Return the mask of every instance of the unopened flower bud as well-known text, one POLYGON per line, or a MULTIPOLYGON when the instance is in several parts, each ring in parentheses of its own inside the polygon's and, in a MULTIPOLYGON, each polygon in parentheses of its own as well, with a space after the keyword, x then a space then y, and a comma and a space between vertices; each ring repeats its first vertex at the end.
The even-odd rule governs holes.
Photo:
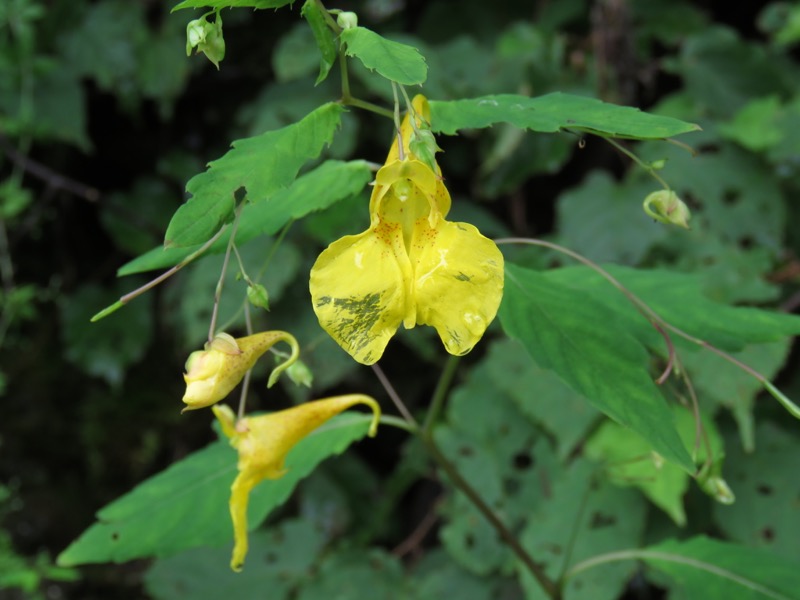
POLYGON ((219 69, 219 64, 223 59, 225 55, 225 44, 222 29, 222 18, 218 12, 214 23, 210 23, 204 18, 191 21, 187 26, 187 56, 191 54, 192 48, 197 48, 197 52, 203 52, 210 61, 219 69))
POLYGON ((192 352, 187 361, 184 377, 187 387, 182 401, 187 405, 184 411, 198 409, 212 405, 226 397, 239 383, 258 358, 279 341, 284 341, 292 347, 292 354, 288 359, 274 369, 270 376, 268 385, 273 385, 279 375, 299 357, 299 346, 293 336, 283 331, 268 331, 237 339, 225 333, 220 333, 201 351, 192 352))
POLYGON ((688 222, 691 216, 689 209, 686 205, 677 195, 673 190, 659 190, 648 195, 643 204, 643 208, 647 214, 656 220, 663 223, 676 225, 688 229, 689 227, 688 222))
POLYGON ((435 171, 436 167, 435 153, 442 150, 438 146, 434 135, 429 129, 419 128, 414 131, 409 142, 409 150, 411 154, 435 171))
POLYGON ((313 374, 309 367, 301 360, 297 360, 287 369, 286 373, 294 384, 298 386, 303 386, 311 388, 313 381, 313 374))
POLYGON ((341 11, 337 17, 337 23, 343 30, 352 29, 358 26, 358 17, 355 12, 347 11, 341 11))
POLYGON ((248 286, 247 291, 247 297, 250 303, 255 306, 269 311, 269 296, 265 287, 260 284, 253 284, 248 286))

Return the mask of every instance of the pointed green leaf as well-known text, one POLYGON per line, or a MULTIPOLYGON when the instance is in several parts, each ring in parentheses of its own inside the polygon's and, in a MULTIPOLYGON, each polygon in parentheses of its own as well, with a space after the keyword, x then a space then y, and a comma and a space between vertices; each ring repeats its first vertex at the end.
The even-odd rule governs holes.
MULTIPOLYGON (((287 189, 279 191, 265 201, 246 205, 243 210, 236 238, 237 243, 241 245, 260 235, 274 235, 292 219, 299 219, 312 212, 322 210, 341 200, 352 197, 362 191, 373 175, 367 163, 360 160, 346 162, 330 160, 296 179, 287 189)), ((181 248, 169 248, 157 247, 122 266, 118 272, 119 277, 155 269, 170 267, 177 264, 198 249, 200 245, 181 248)), ((208 250, 208 255, 225 252, 230 234, 225 232, 208 250)))
MULTIPOLYGON (((636 269, 619 266, 609 266, 604 268, 666 321, 688 333, 727 351, 740 351, 748 344, 777 341, 789 336, 800 334, 800 317, 756 308, 730 306, 713 301, 703 294, 702 275, 681 273, 656 269, 650 270, 636 269)), ((628 330, 641 339, 648 339, 663 348, 661 338, 647 320, 635 313, 631 303, 621 301, 622 295, 604 277, 588 267, 579 266, 548 271, 545 276, 551 283, 569 286, 575 294, 585 295, 605 305, 608 310, 614 312, 628 330)))
POLYGON ((775 554, 762 550, 711 539, 702 536, 683 541, 668 540, 641 552, 639 557, 650 566, 669 575, 685 593, 685 597, 710 599, 731 599, 736 598, 782 600, 800 600, 800 586, 798 580, 799 562, 784 555, 775 554))
POLYGON ((242 186, 246 189, 249 202, 257 203, 292 183, 301 167, 309 160, 318 157, 325 144, 330 144, 335 130, 339 125, 343 108, 339 104, 327 103, 312 112, 297 123, 253 137, 235 141, 232 148, 221 158, 210 163, 208 170, 192 178, 185 187, 192 196, 173 216, 165 236, 165 247, 181 247, 201 244, 213 236, 223 224, 231 219, 235 203, 234 195, 242 186))
MULTIPOLYGON (((548 493, 542 502, 531 508, 532 515, 522 532, 520 541, 551 578, 557 579, 571 563, 640 544, 644 533, 646 516, 646 504, 639 494, 631 490, 620 489, 606 482, 594 480, 595 467, 580 458, 566 469, 548 472, 548 493)), ((594 600, 618 598, 637 567, 632 564, 605 565, 603 570, 584 572, 566 583, 563 597, 572 600, 594 600)), ((549 600, 547 596, 527 570, 520 569, 521 583, 526 592, 525 600, 549 600)))
POLYGON ((757 427, 755 438, 757 442, 755 452, 747 453, 740 445, 729 439, 726 463, 726 479, 737 495, 737 502, 729 506, 714 504, 713 516, 716 527, 726 538, 752 546, 759 546, 779 555, 800 557, 800 536, 796 535, 800 528, 800 488, 796 474, 800 445, 794 420, 786 422, 790 429, 786 430, 768 421, 762 420, 757 427))
POLYGON ((510 337, 520 340, 537 363, 556 372, 560 378, 611 418, 639 433, 665 458, 691 472, 695 467, 676 430, 671 413, 648 371, 650 358, 645 347, 624 328, 618 327, 619 317, 588 295, 575 293, 572 289, 554 282, 542 274, 507 263, 505 292, 499 313, 501 324, 510 337))
POLYGON ((606 136, 635 139, 653 139, 666 138, 701 129, 697 125, 669 117, 659 116, 643 112, 638 109, 611 104, 592 98, 557 92, 533 98, 520 95, 506 94, 451 101, 430 101, 432 131, 453 135, 460 129, 488 127, 498 122, 507 122, 517 127, 539 132, 554 133, 565 129, 606 136))
POLYGON ((278 8, 286 5, 290 5, 296 0, 185 0, 174 6, 171 12, 188 8, 203 8, 207 7, 220 9, 223 8, 240 8, 245 7, 257 9, 278 8))
POLYGON ((346 44, 346 54, 357 58, 369 69, 377 71, 380 75, 388 79, 404 85, 415 85, 424 83, 427 77, 427 66, 424 58, 415 47, 389 40, 368 29, 361 26, 344 30, 341 35, 342 42, 346 44))
MULTIPOLYGON (((122 562, 136 558, 172 555, 185 548, 234 542, 228 507, 230 487, 236 475, 237 454, 225 441, 218 441, 193 454, 148 480, 126 495, 103 508, 97 513, 98 521, 58 556, 58 564, 64 566, 101 562, 122 562)), ((263 481, 252 493, 248 515, 250 528, 255 528, 275 508, 285 502, 299 481, 306 476, 324 459, 344 451, 350 444, 366 435, 371 417, 355 413, 336 416, 300 442, 289 454, 286 461, 288 472, 282 479, 263 481)))
POLYGON ((320 71, 315 84, 316 85, 323 81, 327 76, 337 57, 337 51, 332 30, 327 26, 321 9, 319 4, 313 0, 306 0, 301 10, 301 14, 307 21, 311 29, 320 52, 320 71))

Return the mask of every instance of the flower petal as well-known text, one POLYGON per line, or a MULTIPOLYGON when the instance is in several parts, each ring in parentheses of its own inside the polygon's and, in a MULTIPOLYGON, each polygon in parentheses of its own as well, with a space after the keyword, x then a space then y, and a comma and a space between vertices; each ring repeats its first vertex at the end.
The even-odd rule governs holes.
POLYGON ((310 285, 313 307, 323 329, 356 360, 363 364, 372 364, 380 358, 390 339, 404 320, 413 323, 415 314, 413 305, 410 301, 411 266, 405 251, 401 225, 379 221, 375 227, 359 235, 343 237, 330 245, 318 258, 311 271, 310 285))
POLYGON ((416 320, 418 324, 426 324, 435 327, 449 354, 460 355, 468 353, 480 339, 497 312, 502 296, 504 276, 502 254, 493 241, 484 237, 473 225, 442 220, 434 230, 425 220, 416 224, 411 257, 415 272, 414 294, 417 308, 416 320))
POLYGON ((279 479, 287 472, 284 463, 289 452, 304 438, 331 418, 349 408, 358 404, 366 405, 374 412, 368 435, 375 437, 381 413, 379 404, 371 397, 361 394, 350 394, 304 403, 292 408, 260 416, 244 418, 234 425, 234 414, 228 406, 214 406, 213 411, 221 423, 223 431, 238 451, 238 474, 231 488, 229 507, 234 533, 234 548, 230 565, 234 571, 241 571, 248 548, 248 527, 247 512, 250 494, 254 487, 265 479, 279 479))

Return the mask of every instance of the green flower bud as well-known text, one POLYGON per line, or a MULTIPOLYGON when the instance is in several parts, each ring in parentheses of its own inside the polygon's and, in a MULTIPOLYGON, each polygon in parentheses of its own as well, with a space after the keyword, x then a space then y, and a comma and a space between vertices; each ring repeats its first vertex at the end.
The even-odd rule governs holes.
POLYGON ((434 135, 430 130, 420 128, 415 130, 411 137, 409 144, 409 150, 412 155, 428 166, 435 172, 436 166, 435 153, 441 151, 436 142, 434 135))
POLYGON ((303 386, 311 388, 313 381, 313 374, 309 367, 301 360, 298 360, 287 369, 286 373, 294 384, 298 386, 303 386))
POLYGON ((187 26, 186 37, 187 38, 186 49, 187 56, 191 56, 191 50, 195 47, 202 43, 204 43, 207 35, 207 26, 212 26, 204 19, 195 19, 197 20, 190 21, 187 26))
POLYGON ((735 495, 729 487, 724 479, 718 476, 711 476, 704 480, 699 482, 702 490, 707 494, 722 504, 729 505, 733 504, 735 500, 735 495))
POLYGON ((659 190, 648 195, 643 204, 644 211, 650 216, 656 220, 663 223, 676 225, 688 229, 688 224, 691 214, 687 206, 677 195, 674 191, 668 190, 659 190))
POLYGON ((248 286, 247 291, 247 297, 250 303, 255 306, 269 311, 269 297, 266 288, 260 284, 253 284, 248 286))
POLYGON ((654 170, 661 170, 665 167, 666 163, 666 159, 660 159, 654 161, 650 163, 650 167, 654 170))
POLYGON ((223 60, 225 53, 225 44, 222 31, 222 19, 218 12, 214 23, 210 23, 203 18, 192 21, 187 25, 187 56, 191 54, 191 50, 196 47, 198 52, 203 52, 210 61, 219 69, 219 62, 223 60))
POLYGON ((337 17, 337 23, 343 30, 352 29, 358 26, 358 18, 356 13, 348 11, 342 11, 337 17))

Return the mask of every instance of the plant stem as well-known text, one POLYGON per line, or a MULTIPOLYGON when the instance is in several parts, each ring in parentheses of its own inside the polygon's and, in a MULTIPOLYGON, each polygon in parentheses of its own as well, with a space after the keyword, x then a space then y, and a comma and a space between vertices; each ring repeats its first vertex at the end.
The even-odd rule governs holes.
POLYGON ((435 423, 446 399, 448 391, 458 367, 461 356, 449 355, 447 362, 438 380, 423 426, 423 433, 430 433, 432 427, 435 423))
MULTIPOLYGON (((539 583, 551 600, 561 600, 561 592, 557 585, 545 574, 543 569, 535 563, 513 534, 498 517, 490 506, 486 504, 478 493, 439 449, 430 432, 422 430, 378 364, 372 364, 372 368, 385 390, 405 419, 404 429, 418 436, 432 458, 445 472, 454 486, 463 492, 466 496, 489 522, 499 535, 539 583)), ((450 361, 441 376, 435 393, 442 397, 446 396, 446 391, 457 365, 457 361, 450 361)), ((432 406, 442 402, 434 399, 432 406)))
POLYGON ((235 242, 235 237, 237 230, 244 203, 243 201, 236 210, 234 221, 228 242, 219 279, 215 290, 214 303, 209 327, 208 342, 211 343, 215 335, 218 312, 225 277, 230 258, 231 250, 235 242))
POLYGON ((351 97, 345 98, 343 97, 340 101, 342 105, 357 107, 380 115, 392 119, 394 118, 393 112, 375 104, 350 96, 351 97))
POLYGON ((670 190, 669 185, 658 175, 653 167, 645 163, 632 152, 628 150, 623 146, 611 138, 607 137, 602 137, 604 139, 618 150, 627 156, 642 168, 645 170, 653 177, 668 191, 670 190))
POLYGON ((421 433, 419 437, 432 457, 444 471, 454 486, 458 488, 464 494, 489 522, 503 541, 514 553, 536 580, 551 600, 560 600, 561 593, 558 587, 546 574, 540 565, 538 565, 518 541, 514 535, 499 518, 491 507, 487 505, 478 493, 461 475, 453 464, 442 453, 429 434, 421 433))
POLYGON ((218 232, 198 249, 164 273, 142 286, 123 296, 119 299, 119 303, 124 305, 140 295, 153 288, 157 285, 173 275, 204 253, 207 249, 217 241, 225 231, 228 226, 223 226, 218 232))
POLYGON ((419 432, 419 424, 408 409, 403 401, 390 382, 381 368, 377 364, 373 364, 371 367, 381 384, 400 413, 411 428, 413 432, 419 432))

